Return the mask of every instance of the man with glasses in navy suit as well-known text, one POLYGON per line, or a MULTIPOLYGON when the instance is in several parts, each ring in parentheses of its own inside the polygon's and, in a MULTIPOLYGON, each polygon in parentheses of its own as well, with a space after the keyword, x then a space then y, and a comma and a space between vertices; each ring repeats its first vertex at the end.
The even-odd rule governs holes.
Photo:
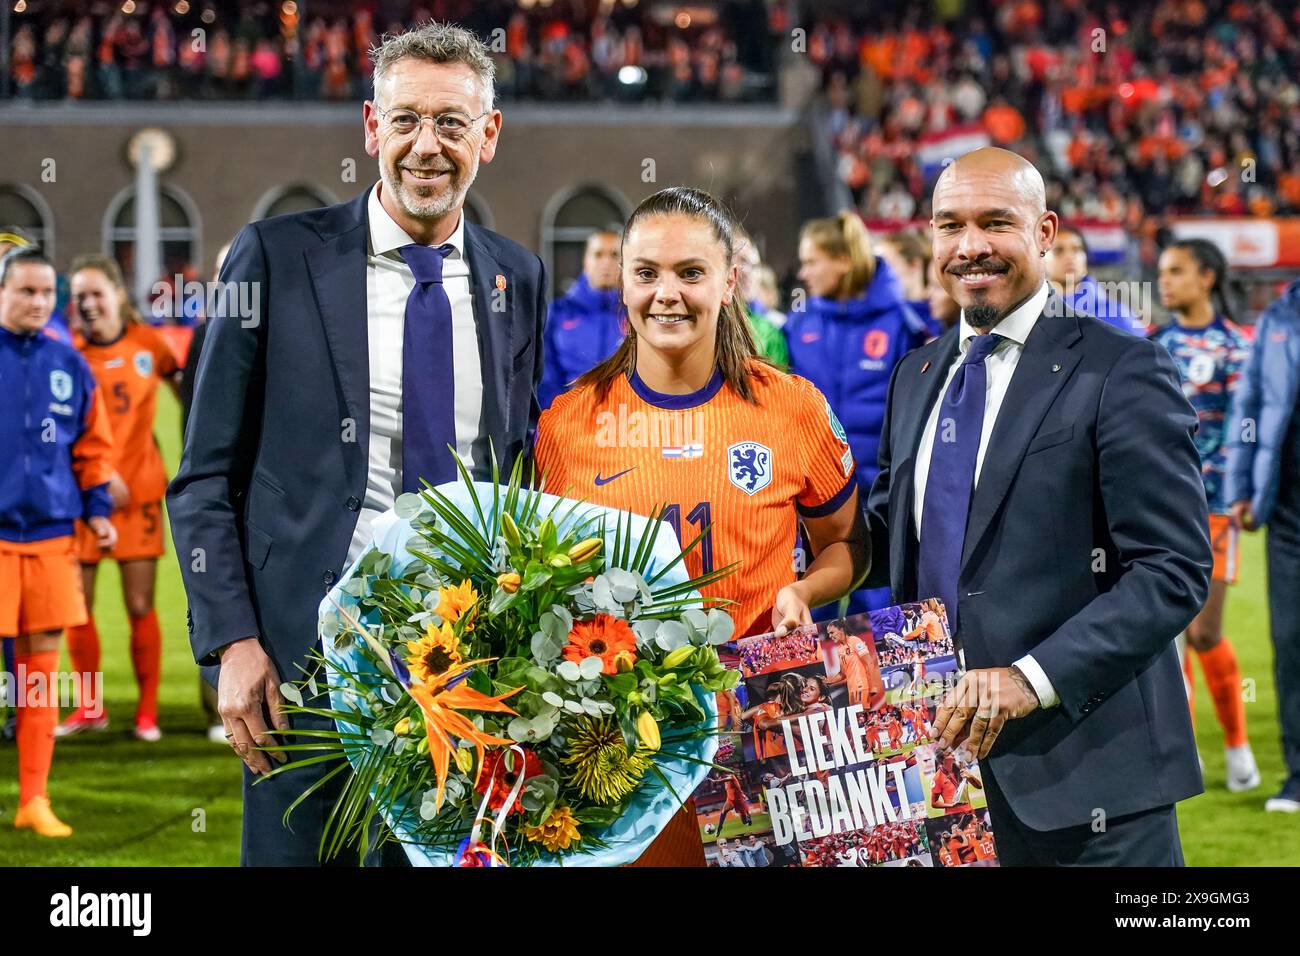
MULTIPOLYGON (((303 801, 283 825, 284 809, 333 766, 317 764, 252 784, 286 758, 267 731, 288 728, 279 685, 300 679, 316 640, 316 612, 323 594, 368 543, 370 523, 402 493, 457 476, 450 445, 476 478, 488 475, 493 459, 507 473, 537 422, 545 284, 542 262, 520 245, 465 221, 462 205, 481 164, 493 160, 503 119, 493 107, 493 65, 483 44, 461 28, 432 23, 392 38, 373 51, 375 98, 363 107, 366 151, 379 160, 380 182, 349 203, 252 223, 237 235, 221 272, 225 305, 209 321, 180 468, 168 491, 168 508, 189 602, 190 639, 199 664, 219 664, 218 706, 228 742, 245 764, 243 858, 244 865, 315 865, 323 824, 338 794, 338 777, 303 801)), ((294 728, 326 727, 329 722, 306 715, 294 717, 294 728)))

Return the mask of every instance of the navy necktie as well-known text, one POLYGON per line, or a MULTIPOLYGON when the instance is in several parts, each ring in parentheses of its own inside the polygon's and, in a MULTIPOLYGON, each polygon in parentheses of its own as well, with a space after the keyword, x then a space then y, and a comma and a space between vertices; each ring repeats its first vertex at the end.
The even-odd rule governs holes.
POLYGON ((402 395, 402 492, 420 491, 422 478, 434 485, 454 479, 457 473, 449 446, 455 447, 454 381, 451 304, 442 282, 443 259, 454 248, 448 244, 437 248, 410 243, 399 250, 417 280, 408 298, 405 313, 403 342, 402 395))
POLYGON ((951 632, 956 635, 958 583, 966 526, 975 479, 976 463, 983 426, 987 381, 986 359, 1004 337, 992 334, 973 336, 963 360, 941 399, 940 413, 933 441, 921 522, 918 557, 918 598, 940 597, 945 604, 951 632))

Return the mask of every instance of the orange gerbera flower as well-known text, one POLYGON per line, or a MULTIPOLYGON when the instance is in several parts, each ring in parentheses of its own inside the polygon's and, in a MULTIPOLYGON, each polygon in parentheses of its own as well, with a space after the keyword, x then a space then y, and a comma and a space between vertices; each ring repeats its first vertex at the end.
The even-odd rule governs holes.
POLYGON ((469 611, 469 618, 465 624, 465 631, 471 628, 479 596, 467 578, 459 584, 439 589, 439 603, 434 611, 446 624, 454 623, 469 611))
POLYGON ((628 654, 635 660, 636 643, 634 633, 625 620, 606 614, 599 614, 593 620, 575 623, 569 634, 569 643, 563 648, 563 654, 566 659, 579 664, 585 657, 596 656, 603 660, 602 672, 611 675, 616 674, 618 670, 616 658, 622 653, 628 654))

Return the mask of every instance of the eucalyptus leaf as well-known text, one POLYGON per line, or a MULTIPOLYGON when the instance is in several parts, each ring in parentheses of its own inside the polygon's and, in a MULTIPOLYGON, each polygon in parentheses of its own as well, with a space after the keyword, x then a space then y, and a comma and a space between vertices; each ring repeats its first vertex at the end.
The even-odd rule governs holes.
POLYGON ((708 643, 712 645, 718 645, 726 643, 731 640, 735 629, 735 623, 731 616, 720 608, 713 608, 708 613, 708 624, 706 633, 708 643))
POLYGON ((596 577, 591 585, 592 601, 596 609, 608 613, 612 613, 616 610, 621 610, 621 604, 614 599, 611 585, 605 574, 596 577))
POLYGON ((395 736, 390 729, 376 727, 371 730, 370 735, 371 740, 376 746, 381 747, 385 746, 393 740, 395 736))
POLYGON ((560 656, 563 646, 545 633, 538 631, 533 634, 530 643, 533 658, 541 664, 546 665, 560 656))
POLYGON ((559 665, 556 669, 557 675, 566 680, 572 682, 578 681, 581 677, 581 671, 579 665, 572 661, 566 660, 559 665))
POLYGON ((581 714, 584 712, 582 706, 577 701, 569 700, 564 701, 564 709, 570 713, 575 714, 581 714))
POLYGON ((568 622, 554 613, 554 608, 542 613, 539 618, 539 628, 547 637, 561 646, 567 641, 568 635, 572 629, 572 617, 568 617, 568 622))
POLYGON ((424 503, 418 494, 410 492, 399 494, 394 503, 394 511, 398 517, 404 520, 409 520, 419 515, 424 508, 424 503))
POLYGON ((553 692, 547 691, 541 695, 544 701, 554 707, 558 708, 563 706, 563 698, 553 692))
POLYGON ((510 722, 507 731, 508 735, 514 740, 522 742, 526 742, 536 740, 537 736, 531 721, 522 717, 517 717, 510 722))
POLYGON ((299 707, 303 706, 303 698, 300 689, 294 684, 289 682, 285 682, 281 684, 279 689, 282 697, 299 707))
POLYGON ((687 643, 688 639, 686 626, 677 621, 669 620, 660 622, 656 634, 656 643, 665 651, 670 651, 687 643))
POLYGON ((573 627, 573 616, 568 609, 560 605, 552 605, 549 611, 561 624, 561 630, 559 636, 566 639, 573 627))
POLYGON ((613 599, 621 604, 631 601, 638 595, 639 591, 636 576, 623 568, 613 567, 606 571, 605 576, 610 586, 613 599))
POLYGON ((581 677, 585 680, 595 680, 601 674, 604 664, 602 658, 595 656, 588 656, 582 660, 579 666, 581 677))
POLYGON ((654 645, 657 630, 661 622, 653 619, 643 619, 631 622, 631 627, 634 633, 639 649, 647 650, 654 645))
POLYGON ((535 740, 544 740, 552 734, 559 719, 559 711, 551 711, 544 715, 540 714, 531 721, 536 732, 535 740))
POLYGON ((584 697, 581 702, 581 706, 583 711, 592 716, 601 716, 601 709, 598 703, 590 698, 584 697))

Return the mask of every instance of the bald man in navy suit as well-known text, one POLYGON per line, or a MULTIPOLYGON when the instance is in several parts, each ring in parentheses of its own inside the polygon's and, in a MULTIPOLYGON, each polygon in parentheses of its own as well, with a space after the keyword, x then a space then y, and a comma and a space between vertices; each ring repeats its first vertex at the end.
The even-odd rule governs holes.
POLYGON ((934 728, 941 748, 963 747, 980 758, 1000 860, 1006 865, 1182 865, 1174 804, 1203 790, 1174 640, 1203 606, 1211 568, 1207 507, 1193 435, 1197 418, 1183 395, 1175 367, 1161 348, 1069 308, 1048 286, 1043 258, 1057 234, 1057 215, 1046 209, 1042 178, 1027 160, 992 147, 966 154, 945 169, 934 188, 932 225, 935 265, 943 286, 962 309, 959 324, 899 362, 891 382, 878 476, 868 500, 874 566, 866 587, 890 585, 895 602, 942 597, 968 672, 941 705, 934 728))

